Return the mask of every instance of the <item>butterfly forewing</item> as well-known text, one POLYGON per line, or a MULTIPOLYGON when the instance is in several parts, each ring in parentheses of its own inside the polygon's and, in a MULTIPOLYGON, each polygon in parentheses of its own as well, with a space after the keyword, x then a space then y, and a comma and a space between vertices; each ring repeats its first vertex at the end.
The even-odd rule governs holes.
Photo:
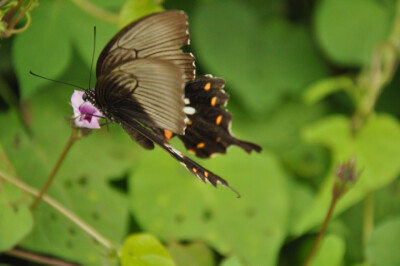
POLYGON ((124 116, 136 119, 147 126, 155 128, 164 128, 178 134, 183 134, 185 126, 185 120, 186 116, 184 112, 183 87, 184 82, 180 69, 172 63, 155 59, 138 59, 126 62, 118 66, 114 70, 100 78, 96 85, 96 103, 105 114, 118 122, 119 113, 124 113, 124 116))
POLYGON ((185 81, 194 79, 195 73, 194 58, 192 54, 182 52, 181 47, 189 44, 189 39, 187 15, 181 11, 171 10, 150 15, 130 24, 121 30, 108 44, 103 50, 97 63, 96 73, 98 78, 99 77, 110 72, 119 65, 125 62, 139 58, 154 58, 171 62, 178 66, 183 73, 183 77, 185 81))

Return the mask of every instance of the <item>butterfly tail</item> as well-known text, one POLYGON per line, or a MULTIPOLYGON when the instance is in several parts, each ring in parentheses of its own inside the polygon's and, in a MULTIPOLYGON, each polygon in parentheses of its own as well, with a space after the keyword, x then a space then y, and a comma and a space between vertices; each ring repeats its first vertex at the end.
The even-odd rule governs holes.
POLYGON ((156 132, 148 129, 143 126, 136 121, 132 120, 129 124, 125 122, 122 122, 122 126, 125 130, 134 131, 138 132, 149 140, 155 143, 170 154, 174 158, 179 161, 181 165, 182 165, 191 173, 202 180, 204 183, 209 182, 215 187, 220 184, 228 188, 234 192, 239 199, 240 195, 239 192, 230 186, 228 182, 214 173, 206 169, 179 151, 174 148, 165 140, 163 135, 156 132))

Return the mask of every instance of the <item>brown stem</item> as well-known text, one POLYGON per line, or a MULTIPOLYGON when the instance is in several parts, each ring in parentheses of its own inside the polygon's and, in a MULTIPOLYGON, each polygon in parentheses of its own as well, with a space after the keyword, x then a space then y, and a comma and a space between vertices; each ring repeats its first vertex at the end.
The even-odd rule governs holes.
POLYGON ((321 241, 325 233, 330 220, 333 214, 334 209, 338 200, 340 197, 339 193, 334 192, 333 195, 328 211, 326 215, 323 223, 315 241, 313 245, 312 249, 307 258, 303 266, 309 266, 312 261, 317 251, 321 241))
POLYGON ((54 179, 56 174, 57 173, 59 168, 64 160, 66 155, 72 146, 75 141, 78 140, 78 136, 75 130, 72 130, 72 132, 68 140, 66 145, 63 150, 59 158, 49 176, 46 182, 30 207, 31 210, 34 210, 37 206, 38 204, 41 200, 43 196, 47 191, 50 185, 54 179))
POLYGON ((5 252, 4 253, 11 256, 20 258, 34 262, 36 262, 43 265, 66 266, 75 266, 79 264, 77 264, 71 263, 60 259, 54 258, 52 258, 34 253, 28 251, 17 249, 14 248, 5 252))
POLYGON ((15 26, 18 22, 25 14, 29 9, 31 5, 31 1, 30 3, 28 3, 18 15, 12 22, 12 23, 9 24, 7 28, 10 29, 14 29, 15 26))
POLYGON ((21 7, 23 2, 25 1, 21 0, 19 0, 17 5, 6 13, 3 18, 2 21, 6 22, 8 24, 20 8, 21 7))

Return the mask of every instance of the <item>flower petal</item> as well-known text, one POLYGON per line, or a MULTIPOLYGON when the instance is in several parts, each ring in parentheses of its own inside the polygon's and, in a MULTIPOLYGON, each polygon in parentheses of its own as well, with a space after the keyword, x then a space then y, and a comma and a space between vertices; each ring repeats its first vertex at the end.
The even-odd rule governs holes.
POLYGON ((75 90, 71 97, 71 106, 72 104, 75 119, 74 120, 76 127, 96 129, 100 128, 99 119, 104 116, 98 109, 89 102, 85 102, 82 97, 85 92, 81 91, 75 90))

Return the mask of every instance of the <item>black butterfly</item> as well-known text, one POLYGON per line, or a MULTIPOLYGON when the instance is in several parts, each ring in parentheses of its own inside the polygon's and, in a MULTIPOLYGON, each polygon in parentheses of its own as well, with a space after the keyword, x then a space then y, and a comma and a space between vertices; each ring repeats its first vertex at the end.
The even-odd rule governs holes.
POLYGON ((82 100, 89 101, 101 111, 106 118, 121 125, 124 130, 136 141, 146 149, 153 149, 155 143, 166 151, 188 169, 191 173, 215 186, 219 183, 233 190, 225 180, 201 166, 172 147, 168 142, 170 138, 176 135, 183 141, 189 152, 201 157, 209 157, 215 153, 225 153, 227 148, 231 145, 236 145, 251 153, 252 149, 260 153, 261 147, 257 145, 237 139, 230 132, 230 127, 232 115, 222 108, 227 102, 229 95, 223 91, 224 80, 210 76, 195 77, 194 55, 184 52, 179 48, 189 44, 189 38, 187 16, 183 11, 166 11, 149 15, 123 28, 105 47, 99 57, 96 68, 97 82, 95 88, 86 90, 82 100))

